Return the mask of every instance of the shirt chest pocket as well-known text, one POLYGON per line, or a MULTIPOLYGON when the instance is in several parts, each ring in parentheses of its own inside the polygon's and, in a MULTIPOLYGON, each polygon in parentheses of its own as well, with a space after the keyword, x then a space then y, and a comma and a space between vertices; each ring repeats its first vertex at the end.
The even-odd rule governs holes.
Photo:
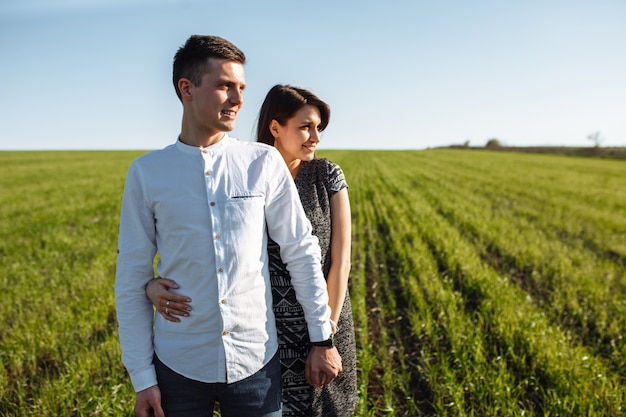
POLYGON ((261 232, 265 229, 264 198, 260 195, 247 195, 232 197, 225 201, 221 209, 221 217, 224 222, 225 231, 236 234, 238 239, 247 236, 254 239, 254 234, 261 232))

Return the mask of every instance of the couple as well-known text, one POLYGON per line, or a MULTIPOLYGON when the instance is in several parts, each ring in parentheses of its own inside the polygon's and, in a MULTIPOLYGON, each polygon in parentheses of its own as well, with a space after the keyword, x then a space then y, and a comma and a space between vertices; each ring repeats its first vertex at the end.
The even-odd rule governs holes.
POLYGON ((340 167, 324 159, 315 159, 315 147, 329 119, 329 107, 307 90, 278 85, 268 92, 258 120, 258 141, 275 146, 241 142, 228 136, 243 102, 245 56, 234 44, 215 36, 191 36, 174 58, 173 84, 183 105, 182 130, 176 144, 140 157, 129 167, 122 204, 115 293, 123 358, 136 392, 136 416, 212 416, 215 402, 219 402, 223 416, 273 416, 288 415, 352 415, 356 404, 356 364, 352 318, 347 288, 350 253, 350 212, 345 180, 340 167), (157 274, 169 278, 153 280, 153 260, 158 251, 157 274), (160 314, 154 317, 153 302, 160 314))

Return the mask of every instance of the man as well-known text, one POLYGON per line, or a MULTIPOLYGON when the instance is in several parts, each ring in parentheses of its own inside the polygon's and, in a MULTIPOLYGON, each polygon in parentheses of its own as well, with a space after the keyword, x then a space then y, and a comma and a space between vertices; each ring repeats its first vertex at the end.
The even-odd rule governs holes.
POLYGON ((314 387, 329 383, 341 372, 341 359, 333 346, 327 292, 320 265, 319 245, 304 214, 295 186, 279 153, 273 148, 257 143, 240 142, 225 134, 232 130, 243 101, 245 56, 235 45, 219 37, 194 35, 177 51, 174 61, 173 80, 177 94, 183 105, 182 130, 176 143, 138 158, 129 169, 122 203, 115 292, 123 361, 129 372, 136 394, 135 416, 212 416, 214 402, 219 402, 223 416, 281 416, 281 381, 276 332, 269 285, 266 244, 268 233, 281 247, 281 256, 288 266, 298 298, 304 308, 311 341, 322 346, 313 346, 307 364, 308 380, 314 387), (173 324, 154 314, 152 305, 145 295, 144 287, 153 277, 153 262, 157 251, 160 257, 156 273, 177 281, 181 292, 193 296, 194 314, 182 322, 173 324))

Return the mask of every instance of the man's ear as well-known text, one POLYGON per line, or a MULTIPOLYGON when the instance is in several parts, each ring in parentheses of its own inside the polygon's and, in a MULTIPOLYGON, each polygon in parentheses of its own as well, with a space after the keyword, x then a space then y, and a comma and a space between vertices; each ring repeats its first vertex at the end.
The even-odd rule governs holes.
POLYGON ((271 133, 275 139, 279 136, 280 128, 282 127, 278 122, 277 120, 273 119, 272 120, 270 123, 269 129, 271 133))
POLYGON ((182 100, 189 99, 192 97, 191 89, 192 91, 193 84, 189 79, 185 78, 180 78, 177 85, 181 95, 182 100))

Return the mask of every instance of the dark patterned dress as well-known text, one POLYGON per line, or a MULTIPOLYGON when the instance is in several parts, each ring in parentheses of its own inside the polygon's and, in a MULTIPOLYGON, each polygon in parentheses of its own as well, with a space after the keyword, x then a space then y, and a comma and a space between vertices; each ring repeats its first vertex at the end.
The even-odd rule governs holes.
MULTIPOLYGON (((305 365, 310 347, 307 327, 302 308, 298 302, 287 270, 281 259, 278 245, 270 240, 268 244, 270 280, 272 285, 273 302, 277 325, 280 355, 282 366, 283 394, 283 416, 353 416, 358 400, 356 390, 356 354, 354 328, 350 299, 347 291, 338 323, 338 331, 335 337, 338 351, 342 359, 343 370, 332 383, 321 388, 313 388, 307 382, 305 376, 305 365)), ((322 256, 322 268, 326 278, 330 267, 331 218, 330 211, 330 199, 335 193, 348 186, 341 168, 327 159, 316 159, 309 162, 303 162, 295 181, 305 212, 312 225, 313 234, 318 237, 322 256)))

